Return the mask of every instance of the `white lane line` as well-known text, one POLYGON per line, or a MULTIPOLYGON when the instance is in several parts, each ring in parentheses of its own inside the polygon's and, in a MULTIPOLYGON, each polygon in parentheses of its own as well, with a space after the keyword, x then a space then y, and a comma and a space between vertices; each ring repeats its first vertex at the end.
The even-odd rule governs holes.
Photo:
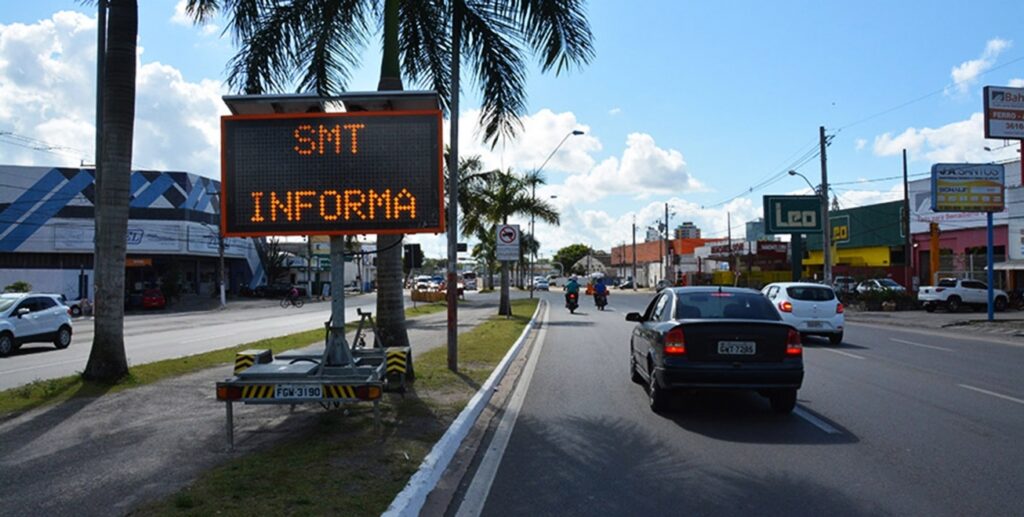
POLYGON ((823 350, 833 353, 845 356, 852 358, 861 360, 865 359, 865 357, 850 353, 842 351, 832 349, 828 348, 820 348, 823 350))
POLYGON ((822 430, 828 434, 841 434, 841 432, 826 422, 818 418, 800 406, 796 406, 792 412, 806 421, 822 430))
POLYGON ((521 409, 545 341, 549 313, 551 305, 547 305, 543 320, 544 324, 537 337, 536 346, 527 362, 522 373, 518 384, 499 423, 491 442, 480 464, 455 517, 477 517, 481 514, 488 496, 521 409))
POLYGON ((962 384, 957 385, 961 387, 970 390, 985 394, 1020 404, 1024 404, 1024 399, 1022 399, 1002 394, 983 389, 968 385, 962 384))
POLYGON ((894 338, 890 338, 891 341, 904 344, 920 347, 937 350, 945 351, 950 352, 954 352, 954 350, 949 348, 932 345, 924 344, 905 340, 894 338))
POLYGON ((83 358, 76 358, 67 360, 49 362, 44 364, 39 364, 31 366, 17 368, 0 371, 3 374, 9 374, 22 372, 41 369, 57 366, 83 362, 83 358))

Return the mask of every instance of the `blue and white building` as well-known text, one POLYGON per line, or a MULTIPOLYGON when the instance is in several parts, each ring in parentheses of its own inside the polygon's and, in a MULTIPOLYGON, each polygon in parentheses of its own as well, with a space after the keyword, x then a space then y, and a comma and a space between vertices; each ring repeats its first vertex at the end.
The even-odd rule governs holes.
MULTIPOLYGON (((93 297, 92 287, 95 226, 94 221, 95 173, 93 169, 16 166, 0 166, 0 288, 20 280, 32 284, 33 290, 66 294, 70 298, 93 297)), ((131 173, 129 221, 127 239, 126 287, 130 292, 159 284, 168 277, 177 278, 183 293, 210 295, 217 289, 219 207, 217 196, 220 182, 185 172, 135 171, 131 173)), ((266 282, 256 240, 247 238, 225 238, 225 266, 228 291, 237 293, 244 287, 253 287, 266 282)))

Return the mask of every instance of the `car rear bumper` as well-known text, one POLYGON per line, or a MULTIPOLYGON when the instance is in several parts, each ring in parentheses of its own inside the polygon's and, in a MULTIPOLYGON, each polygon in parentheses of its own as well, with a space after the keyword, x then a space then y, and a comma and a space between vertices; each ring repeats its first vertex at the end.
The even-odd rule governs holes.
POLYGON ((738 366, 731 364, 701 364, 682 368, 676 367, 667 367, 655 368, 655 376, 660 386, 667 388, 759 389, 770 388, 792 388, 797 389, 801 387, 804 374, 802 364, 776 364, 772 365, 756 364, 745 364, 738 366))

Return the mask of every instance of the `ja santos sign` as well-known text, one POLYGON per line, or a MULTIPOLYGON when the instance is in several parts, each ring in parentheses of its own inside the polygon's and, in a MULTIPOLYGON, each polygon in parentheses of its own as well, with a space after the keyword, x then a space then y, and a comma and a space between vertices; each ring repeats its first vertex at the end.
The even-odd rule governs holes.
POLYGON ((817 196, 776 196, 768 195, 763 198, 765 229, 766 234, 792 234, 822 232, 821 204, 821 199, 817 196))

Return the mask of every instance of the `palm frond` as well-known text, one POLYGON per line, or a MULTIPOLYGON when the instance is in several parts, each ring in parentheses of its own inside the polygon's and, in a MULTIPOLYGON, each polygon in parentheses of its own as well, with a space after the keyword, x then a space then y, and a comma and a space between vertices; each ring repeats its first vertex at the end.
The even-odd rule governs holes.
POLYGON ((519 26, 523 38, 530 48, 539 54, 542 71, 546 72, 554 68, 556 75, 574 65, 579 66, 590 62, 594 58, 593 37, 586 16, 583 0, 512 0, 506 3, 505 15, 514 19, 519 26))
POLYGON ((306 69, 297 86, 298 91, 314 91, 323 96, 334 95, 344 90, 351 75, 351 71, 359 66, 362 57, 360 52, 368 39, 370 7, 364 0, 343 0, 339 1, 315 1, 306 3, 306 12, 300 17, 293 19, 295 33, 303 36, 293 56, 294 65, 306 69))
POLYGON ((482 88, 483 105, 481 109, 480 122, 484 130, 484 139, 494 147, 501 139, 513 137, 522 126, 519 116, 525 112, 525 64, 522 58, 522 49, 514 41, 517 31, 515 26, 491 0, 465 1, 463 16, 463 42, 467 49, 467 58, 473 66, 475 78, 482 88))
POLYGON ((240 46, 239 52, 229 61, 227 83, 235 89, 250 94, 258 94, 270 91, 280 91, 289 83, 293 66, 289 47, 292 40, 291 25, 297 11, 290 6, 272 11, 265 16, 261 17, 240 46))
POLYGON ((447 114, 451 96, 451 45, 449 11, 445 0, 423 0, 402 3, 400 9, 400 57, 404 73, 413 83, 422 86, 428 86, 439 94, 443 112, 447 114))

